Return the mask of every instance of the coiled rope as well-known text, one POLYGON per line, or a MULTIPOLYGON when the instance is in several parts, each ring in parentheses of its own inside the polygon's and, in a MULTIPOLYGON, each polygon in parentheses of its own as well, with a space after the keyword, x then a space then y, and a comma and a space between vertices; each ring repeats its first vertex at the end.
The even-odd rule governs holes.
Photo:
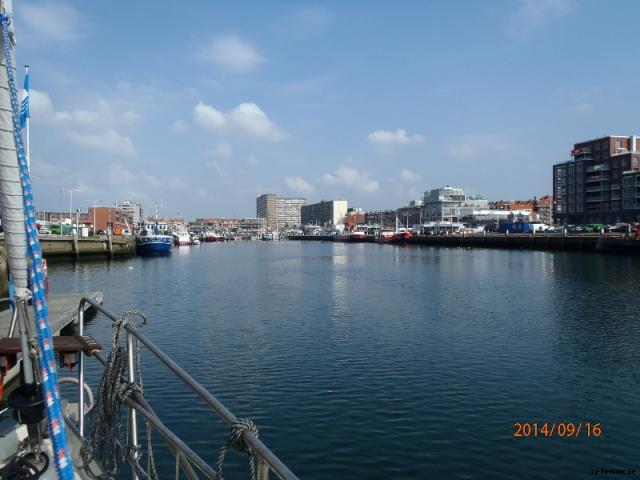
POLYGON ((220 450, 215 468, 216 472, 216 480, 222 480, 222 469, 226 453, 229 448, 233 448, 242 453, 246 451, 248 458, 249 480, 255 480, 256 476, 254 457, 254 453, 250 446, 246 444, 242 436, 244 432, 251 432, 258 438, 258 430, 254 422, 249 419, 237 419, 230 427, 230 434, 227 440, 220 450))
MULTIPOLYGON (((95 479, 104 479, 116 476, 122 464, 129 458, 137 456, 138 452, 125 449, 126 441, 122 425, 123 421, 123 404, 125 399, 134 392, 143 393, 140 364, 140 347, 136 349, 134 366, 137 382, 130 383, 123 380, 126 376, 128 367, 127 350, 121 343, 120 338, 122 329, 127 325, 136 328, 146 325, 146 317, 140 312, 129 311, 121 314, 113 325, 114 329, 112 346, 98 390, 96 403, 94 409, 96 416, 92 431, 83 444, 80 451, 80 456, 82 460, 82 467, 89 476, 95 479), (89 464, 95 460, 102 468, 102 472, 94 472, 89 464), (141 317, 142 322, 135 322, 129 319, 133 316, 141 317)), ((151 452, 148 445, 148 456, 152 467, 148 469, 157 478, 151 452)))
POLYGON ((10 18, 4 14, 0 14, 4 52, 12 107, 13 136, 18 159, 23 194, 26 232, 28 240, 28 250, 30 258, 30 276, 37 331, 38 355, 44 392, 49 432, 54 452, 54 460, 59 480, 70 480, 74 478, 72 461, 69 452, 66 431, 60 405, 60 396, 57 381, 56 363, 54 358, 52 334, 49 324, 45 294, 42 255, 37 233, 35 212, 30 175, 27 164, 19 117, 20 107, 17 98, 17 91, 11 51, 12 44, 9 32, 10 18))

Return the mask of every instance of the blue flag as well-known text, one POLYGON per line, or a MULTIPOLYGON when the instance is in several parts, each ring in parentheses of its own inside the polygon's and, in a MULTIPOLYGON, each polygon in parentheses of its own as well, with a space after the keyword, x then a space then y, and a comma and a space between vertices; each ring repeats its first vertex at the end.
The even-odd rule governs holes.
POLYGON ((24 86, 20 110, 20 123, 22 129, 26 128, 27 120, 30 116, 29 107, 29 88, 30 82, 29 71, 27 70, 24 81, 24 86))

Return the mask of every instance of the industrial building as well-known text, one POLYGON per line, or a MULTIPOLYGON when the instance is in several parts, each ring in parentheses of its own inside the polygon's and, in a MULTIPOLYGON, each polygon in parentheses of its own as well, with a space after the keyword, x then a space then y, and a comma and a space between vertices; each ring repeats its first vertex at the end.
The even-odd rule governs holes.
POLYGON ((637 221, 640 214, 640 150, 637 136, 606 136, 574 144, 571 154, 572 159, 553 166, 553 210, 554 220, 560 224, 587 224, 596 223, 611 224, 637 221))
POLYGON ((274 231, 287 230, 285 229, 296 227, 301 225, 301 208, 305 203, 305 198, 291 198, 279 197, 275 194, 264 194, 257 197, 256 206, 257 217, 266 219, 266 225, 268 230, 274 231))
POLYGON ((324 201, 318 203, 301 206, 301 221, 302 225, 308 225, 331 226, 342 224, 348 208, 348 204, 347 200, 336 200, 324 201))

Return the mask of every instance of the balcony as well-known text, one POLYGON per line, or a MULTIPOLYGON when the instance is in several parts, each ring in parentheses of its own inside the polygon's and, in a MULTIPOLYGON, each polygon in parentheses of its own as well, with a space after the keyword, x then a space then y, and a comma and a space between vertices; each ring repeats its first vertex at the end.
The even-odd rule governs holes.
POLYGON ((587 176, 585 179, 585 183, 601 182, 601 181, 605 180, 609 180, 609 175, 599 174, 598 175, 592 176, 587 176))
POLYGON ((597 165, 587 166, 586 168, 586 172, 589 173, 594 172, 609 171, 609 166, 606 164, 599 164, 597 165))

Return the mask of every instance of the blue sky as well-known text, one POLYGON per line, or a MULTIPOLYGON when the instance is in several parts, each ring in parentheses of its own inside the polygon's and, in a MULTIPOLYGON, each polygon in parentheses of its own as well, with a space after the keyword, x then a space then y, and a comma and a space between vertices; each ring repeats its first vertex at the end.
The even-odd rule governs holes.
POLYGON ((640 14, 640 3, 631 0, 613 2, 557 0, 346 2, 224 2, 202 1, 166 2, 16 1, 14 6, 18 64, 31 64, 32 111, 31 156, 37 206, 51 210, 68 207, 68 193, 61 200, 60 188, 77 188, 73 205, 85 210, 92 200, 107 204, 128 198, 142 202, 150 213, 155 202, 161 203, 164 215, 201 216, 255 216, 255 195, 262 193, 303 196, 309 201, 342 197, 365 209, 391 208, 406 204, 427 189, 448 183, 491 198, 524 198, 551 193, 551 164, 568 159, 572 143, 607 134, 637 134, 635 95, 640 76, 635 47, 639 39, 632 20, 640 14))

